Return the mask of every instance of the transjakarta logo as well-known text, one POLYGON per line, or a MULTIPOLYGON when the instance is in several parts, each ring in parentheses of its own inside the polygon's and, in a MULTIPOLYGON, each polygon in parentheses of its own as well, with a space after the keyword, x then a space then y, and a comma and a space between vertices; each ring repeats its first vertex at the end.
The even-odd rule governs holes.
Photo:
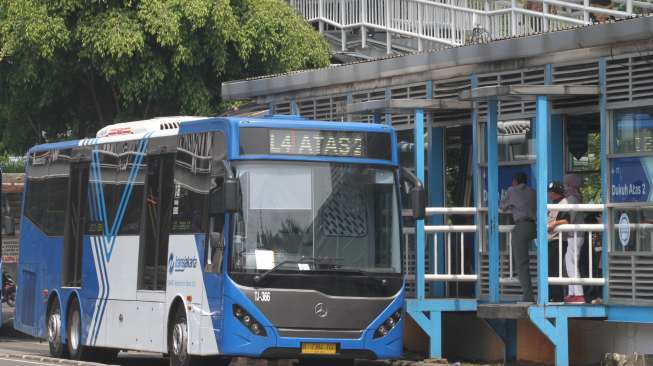
POLYGON ((179 257, 175 258, 174 254, 172 252, 169 257, 168 263, 169 269, 169 273, 178 272, 182 272, 190 268, 196 268, 198 262, 197 258, 191 257, 179 257))

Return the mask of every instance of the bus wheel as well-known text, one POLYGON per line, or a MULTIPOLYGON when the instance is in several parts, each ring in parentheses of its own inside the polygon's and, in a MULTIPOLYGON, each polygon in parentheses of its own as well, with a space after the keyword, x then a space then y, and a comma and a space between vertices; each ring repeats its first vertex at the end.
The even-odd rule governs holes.
POLYGON ((53 357, 62 358, 66 357, 65 350, 66 352, 66 347, 62 344, 61 331, 61 312, 58 300, 55 298, 48 309, 47 318, 47 323, 46 327, 50 353, 53 357))
POLYGON ((188 352, 187 346, 188 344, 188 331, 186 315, 182 306, 177 307, 173 322, 171 322, 168 339, 168 350, 170 362, 170 366, 189 366, 191 363, 191 358, 188 352))
POLYGON ((83 347, 81 343, 81 317, 78 300, 73 298, 68 312, 67 323, 67 348, 71 359, 77 360, 81 360, 83 356, 83 347))

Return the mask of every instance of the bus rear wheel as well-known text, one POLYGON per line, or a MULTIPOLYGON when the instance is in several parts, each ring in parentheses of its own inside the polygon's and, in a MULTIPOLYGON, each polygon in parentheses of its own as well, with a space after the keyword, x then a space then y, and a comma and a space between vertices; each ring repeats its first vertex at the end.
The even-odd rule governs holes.
POLYGON ((82 360, 84 355, 84 348, 81 342, 81 314, 78 299, 73 299, 70 304, 67 319, 66 336, 67 334, 67 349, 71 359, 78 360, 82 360))
POLYGON ((58 300, 55 298, 51 303, 48 309, 46 320, 47 321, 46 328, 50 354, 54 357, 59 358, 66 358, 66 346, 62 343, 61 332, 62 332, 61 325, 61 309, 58 300))
POLYGON ((112 363, 117 357, 119 350, 115 349, 94 347, 83 346, 81 340, 81 313, 79 303, 77 299, 73 299, 69 308, 67 320, 67 350, 71 359, 78 360, 93 361, 107 363, 112 363))

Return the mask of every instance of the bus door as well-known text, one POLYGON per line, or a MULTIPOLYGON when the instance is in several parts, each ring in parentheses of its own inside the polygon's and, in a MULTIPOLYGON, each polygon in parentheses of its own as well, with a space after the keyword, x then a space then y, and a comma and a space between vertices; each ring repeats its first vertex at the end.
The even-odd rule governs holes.
MULTIPOLYGON (((205 240, 205 254, 204 279, 206 295, 211 315, 211 326, 218 334, 218 339, 220 338, 222 330, 223 311, 222 307, 223 285, 224 262, 226 216, 223 208, 217 208, 211 207, 210 212, 208 231, 205 240)), ((212 177, 211 201, 215 202, 212 198, 215 196, 220 197, 224 195, 223 185, 224 179, 223 172, 212 177)), ((223 201, 218 200, 218 205, 223 201)))

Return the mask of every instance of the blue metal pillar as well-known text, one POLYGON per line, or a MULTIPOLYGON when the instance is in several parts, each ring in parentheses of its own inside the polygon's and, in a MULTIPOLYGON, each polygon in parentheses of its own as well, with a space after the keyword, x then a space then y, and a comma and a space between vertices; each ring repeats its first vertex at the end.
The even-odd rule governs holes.
POLYGON ((549 108, 548 97, 544 96, 538 96, 536 103, 536 150, 537 182, 536 186, 537 198, 537 249, 538 271, 538 304, 546 304, 548 301, 548 249, 547 210, 548 196, 547 192, 548 178, 548 160, 549 108))
MULTIPOLYGON (((425 268, 425 243, 424 220, 415 220, 416 263, 416 274, 415 278, 416 294, 417 301, 424 301, 425 297, 425 284, 424 280, 425 268)), ((424 111, 421 109, 415 109, 414 137, 414 146, 415 174, 423 183, 425 177, 424 152, 424 111)), ((441 347, 441 312, 431 312, 430 321, 426 322, 427 329, 425 329, 430 338, 430 347, 431 357, 441 357, 442 352, 441 347)), ((414 318, 417 315, 413 314, 414 318)), ((418 316, 424 314, 420 313, 418 316)))
POLYGON ((274 102, 270 102, 269 104, 268 102, 268 114, 270 115, 274 115, 275 110, 275 106, 274 102))
MULTIPOLYGON (((608 148, 610 141, 608 141, 607 111, 606 90, 606 59, 602 57, 598 60, 599 66, 599 81, 600 93, 599 97, 600 119, 600 158, 601 180, 601 203, 607 204, 609 199, 607 194, 608 178, 609 173, 607 155, 609 151, 608 148)), ((607 281, 608 275, 608 231, 604 230, 602 237, 602 275, 607 281)), ((608 207, 604 206, 602 217, 602 222, 606 224, 612 221, 608 216, 608 207)), ((607 282, 603 287, 603 297, 605 303, 609 298, 609 290, 607 282)))
MULTIPOLYGON (((444 134, 444 128, 432 128, 429 134, 429 146, 430 150, 429 159, 429 191, 428 193, 429 201, 428 207, 445 207, 444 176, 445 176, 444 147, 445 143, 444 134)), ((437 247, 438 269, 439 273, 444 273, 445 263, 445 257, 444 234, 437 234, 438 249, 437 247)), ((444 282, 437 282, 432 284, 431 290, 435 296, 440 297, 444 296, 444 282)), ((429 224, 434 225, 442 225, 444 221, 443 215, 434 215, 429 218, 429 224)), ((431 247, 431 253, 433 250, 434 237, 432 237, 427 241, 431 247)), ((433 266, 435 255, 431 255, 431 266, 433 266)))
MULTIPOLYGON (((428 142, 428 207, 443 207, 445 204, 444 178, 445 172, 445 140, 444 138, 445 132, 443 127, 433 128, 432 123, 432 116, 429 112, 426 117, 429 144, 428 142)), ((440 273, 444 267, 444 247, 443 234, 437 234, 439 246, 437 249, 438 267, 440 273)), ((430 288, 433 295, 437 297, 444 297, 444 283, 439 281, 431 284, 430 288)), ((429 246, 430 259, 429 268, 434 268, 434 257, 433 248, 434 240, 433 236, 429 236, 429 239, 425 241, 429 246)), ((435 215, 428 219, 429 225, 441 225, 444 221, 442 215, 435 215)), ((426 81, 426 99, 432 99, 433 95, 433 81, 426 81)))
POLYGON ((558 341, 555 345, 555 361, 556 366, 565 366, 569 365, 568 335, 568 318, 565 316, 558 316, 555 321, 556 336, 558 341))
MULTIPOLYGON (((477 209, 481 207, 481 200, 479 197, 479 163, 478 165, 479 157, 478 144, 479 140, 478 125, 478 102, 473 102, 472 116, 472 157, 473 191, 473 204, 477 209)), ((480 268, 479 258, 480 232, 481 229, 477 229, 474 236, 474 262, 476 273, 479 273, 478 269, 480 268)), ((473 74, 470 81, 471 87, 473 89, 478 87, 478 80, 477 75, 473 74)), ((474 225, 481 225, 480 215, 477 212, 474 216, 474 225)), ((477 298, 481 292, 480 289, 480 281, 476 281, 475 291, 477 298)))
POLYGON ((562 182, 565 170, 564 163, 564 155, 565 151, 563 127, 564 127, 563 119, 561 115, 551 116, 550 126, 549 147, 549 174, 550 180, 553 180, 562 182))
MULTIPOLYGON (((416 296, 419 301, 425 298, 424 278, 425 270, 425 244, 424 219, 415 221, 416 253, 416 296)), ((423 182, 425 177, 424 154, 424 111, 418 108, 415 112, 414 134, 415 172, 416 176, 423 182)))
POLYGON ((488 115, 486 133, 487 157, 487 166, 488 226, 489 274, 489 299, 490 303, 497 303, 500 301, 499 266, 499 217, 498 165, 497 136, 498 103, 497 99, 488 101, 488 115))
POLYGON ((442 358, 443 353, 442 350, 442 319, 443 313, 440 311, 430 311, 430 319, 432 328, 430 336, 429 349, 430 357, 439 359, 442 358))
MULTIPOLYGON (((548 200, 547 187, 549 179, 548 169, 549 163, 548 149, 549 141, 550 115, 550 108, 549 101, 547 96, 537 96, 536 103, 536 150, 537 182, 536 186, 537 198, 537 249, 538 271, 538 304, 542 305, 547 303, 549 299, 548 282, 548 251, 547 208, 548 200)), ((545 83, 550 84, 552 77, 552 67, 549 63, 545 68, 545 83)))
MULTIPOLYGON (((429 358, 438 359, 442 358, 442 317, 443 311, 428 311, 429 316, 425 316, 425 311, 419 310, 418 311, 411 309, 411 305, 415 302, 409 302, 408 307, 408 311, 416 322, 429 337, 429 358)), ((447 306, 443 306, 444 311, 447 306)))

